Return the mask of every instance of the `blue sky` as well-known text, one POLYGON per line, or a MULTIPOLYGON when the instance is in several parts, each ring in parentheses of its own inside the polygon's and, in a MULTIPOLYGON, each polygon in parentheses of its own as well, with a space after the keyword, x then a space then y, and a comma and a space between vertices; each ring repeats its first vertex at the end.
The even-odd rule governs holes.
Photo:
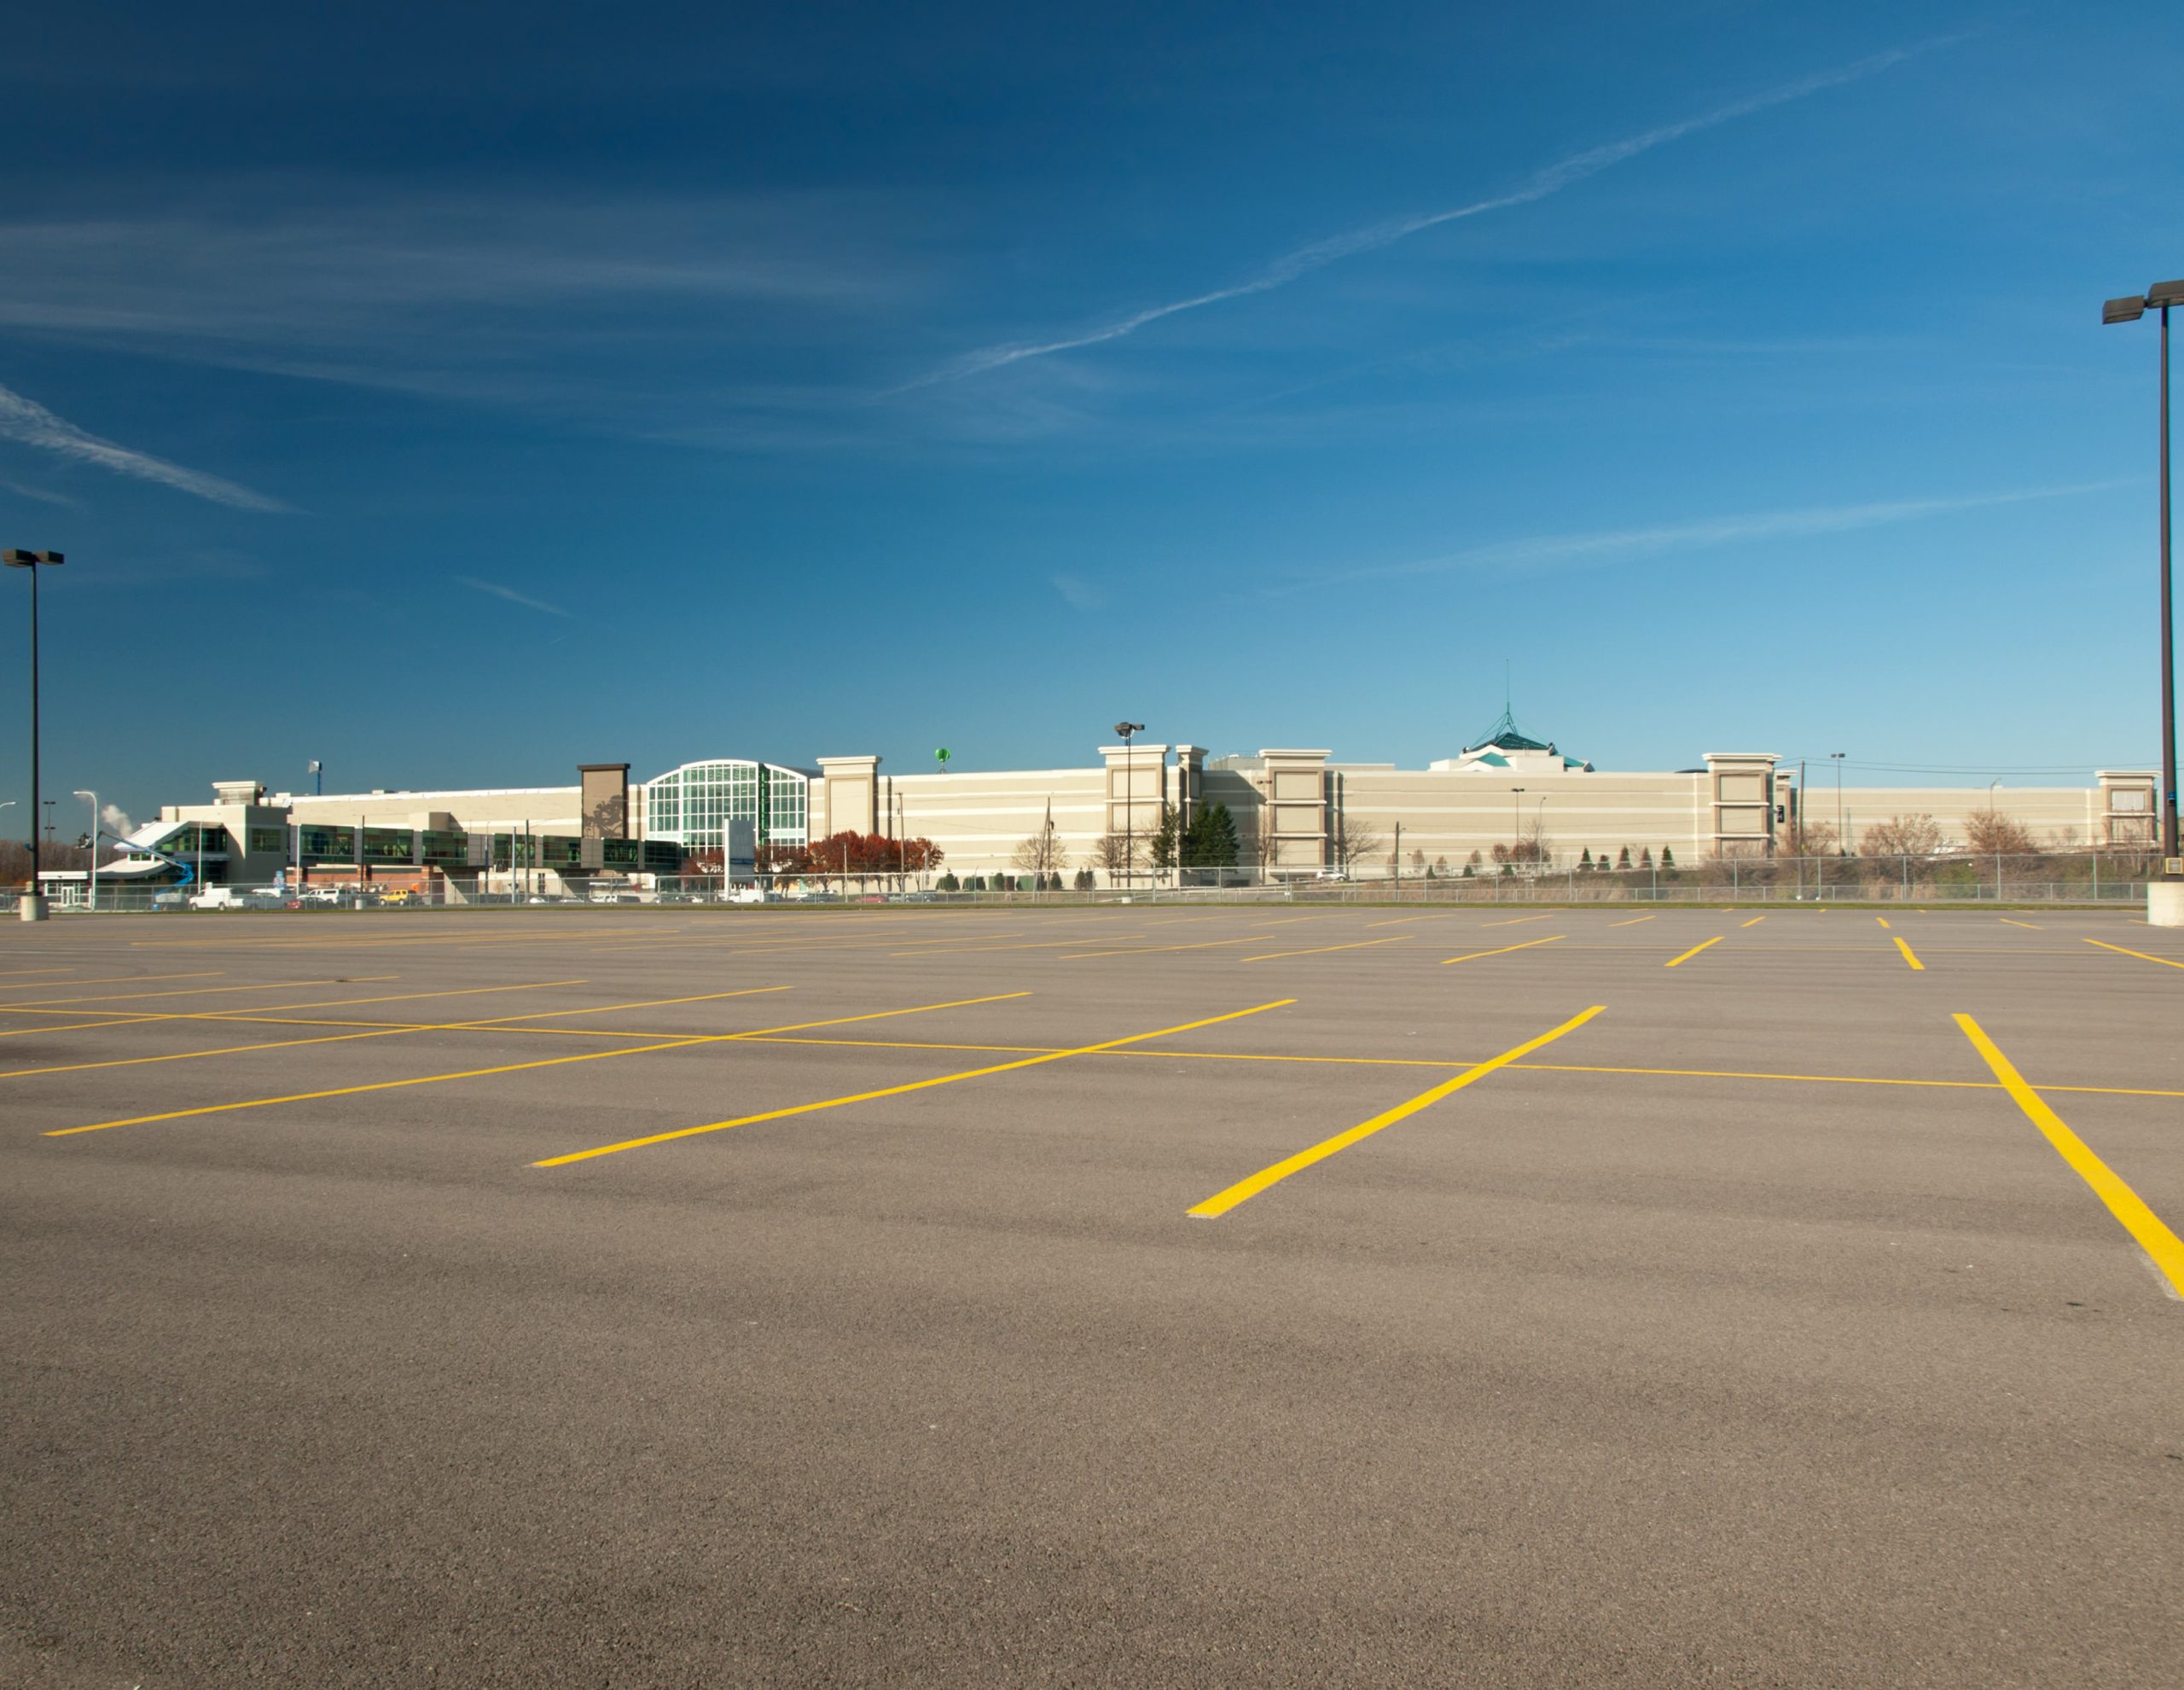
MULTIPOLYGON (((287 787, 322 757, 334 789, 567 781, 576 762, 883 753, 892 769, 1080 764, 1122 714, 1219 752, 1298 743, 1409 764, 1453 752, 1497 715, 1507 662, 1520 722, 1607 768, 1684 767, 1706 751, 1850 752, 1854 780, 1938 768, 2016 782, 2154 758, 2154 327, 2101 329, 2099 301, 2184 271, 2175 120, 2184 20, 2148 7, 1692 4, 1266 8, 1170 3, 1089 9, 419 7, 55 7, 16 19, 0 76, 15 112, 0 206, 0 541, 68 552, 44 592, 47 795, 90 785, 137 814, 242 776, 287 787)), ((0 600, 0 785, 22 792, 23 577, 0 600)))

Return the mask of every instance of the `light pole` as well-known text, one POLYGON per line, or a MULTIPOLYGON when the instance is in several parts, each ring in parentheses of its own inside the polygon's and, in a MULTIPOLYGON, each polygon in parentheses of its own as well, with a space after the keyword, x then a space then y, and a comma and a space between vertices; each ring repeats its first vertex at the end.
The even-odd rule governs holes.
POLYGON ((1125 834, 1124 870, 1134 883, 1134 825, 1135 770, 1131 740, 1136 732, 1143 731, 1145 724, 1125 721, 1117 723, 1115 730, 1123 740, 1125 748, 1124 770, 1124 805, 1125 834))
POLYGON ((90 808, 92 825, 90 833, 90 857, 89 876, 89 902, 90 911, 96 910, 97 874, 97 858, 101 810, 96 793, 85 789, 76 789, 73 796, 88 800, 90 808))
POLYGON ((55 551, 32 551, 10 549, 0 553, 0 562, 7 566, 27 569, 31 574, 30 660, 31 703, 31 886, 20 906, 21 919, 31 921, 44 920, 47 912, 39 889, 40 857, 38 828, 40 803, 39 781, 39 703, 38 616, 38 572, 40 566, 58 566, 65 562, 64 554, 55 551))
MULTIPOLYGON (((1998 904, 2002 897, 2002 856, 2001 847, 2001 830, 1997 825, 1995 829, 1997 885, 1996 898, 1998 904)), ((1989 782, 1989 810, 1990 822, 1999 822, 1995 795, 2001 777, 1996 777, 1989 782)))
POLYGON ((1514 787, 1510 789, 1513 794, 1513 839, 1510 855, 1514 858, 1521 844, 1521 796, 1527 789, 1521 787, 1514 787))
MULTIPOLYGON (((2169 411, 2169 312, 2171 305, 2184 304, 2184 279, 2156 283, 2144 296, 2128 296, 2105 301, 2102 314, 2103 325, 2137 321, 2149 307, 2160 311, 2158 431, 2160 717, 2162 743, 2162 775, 2160 830, 2163 880, 2178 880, 2178 808, 2173 658, 2169 411)), ((2167 926, 2184 920, 2174 900, 2169 900, 2167 926)))
POLYGON ((1844 822, 1842 780, 1844 762, 1846 753, 1838 752, 1828 754, 1834 764, 1838 793, 1838 855, 1848 855, 1848 843, 1844 834, 1844 822))

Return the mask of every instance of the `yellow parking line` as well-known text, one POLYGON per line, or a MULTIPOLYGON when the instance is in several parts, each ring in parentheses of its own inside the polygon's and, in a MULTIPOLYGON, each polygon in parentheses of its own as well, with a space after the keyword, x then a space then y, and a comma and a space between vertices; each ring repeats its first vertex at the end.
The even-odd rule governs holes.
POLYGON ((670 1042, 507 1065, 488 1068, 339 1088, 311 1093, 247 1100, 50 1130, 42 1135, 55 1137, 215 1113, 471 1078, 627 1055, 640 1055, 698 1045, 730 1042, 759 1034, 774 1034, 1002 1001, 1031 994, 1016 992, 759 1030, 751 1034, 707 1035, 679 1038, 670 1042))
POLYGON ((1443 960, 1441 967, 1478 958, 1509 953, 1560 941, 1567 936, 1557 935, 1523 943, 1463 955, 1443 960))
MULTIPOLYGON (((502 1030, 513 1031, 558 1030, 519 1028, 510 1023, 776 992, 792 989, 787 985, 710 993, 700 998, 654 1000, 573 1009, 537 1012, 450 1024, 401 1024, 377 1025, 365 1031, 258 1042, 241 1046, 0 1071, 0 1079, 188 1060, 430 1031, 502 1030)), ((662 1033, 656 1036, 665 1040, 686 1037, 678 1033, 662 1033)), ((647 1035, 622 1033, 601 1037, 643 1037, 647 1035)), ((537 988, 488 988, 482 990, 523 990, 537 988)))
POLYGON ((96 977, 85 979, 29 982, 19 986, 4 989, 44 989, 55 984, 64 984, 71 987, 92 984, 107 984, 168 980, 176 979, 212 978, 224 975, 226 970, 189 971, 189 972, 160 975, 145 975, 119 977, 96 977))
POLYGON ((1197 943, 1098 950, 1066 955, 1060 960, 1080 960, 1121 955, 1131 955, 1222 947, 1269 939, 1274 935, 1259 933, 1234 938, 1197 943))
POLYGON ((2035 930, 2042 930, 2038 925, 2006 918, 1997 918, 2005 924, 2035 930))
POLYGON ((2184 1242, 2071 1130, 2024 1079, 1971 1016, 1958 1013, 1954 1019, 2022 1111, 2139 1244, 2166 1280, 2173 1295, 2184 1296, 2184 1242))
POLYGON ((1416 935, 1398 935, 1374 940, 1311 948, 1277 953, 1269 953, 1247 956, 1240 960, 1246 962, 1311 955, 1403 942, 1416 935))
POLYGON ((1549 915, 1543 914, 1489 922, 1481 925, 1484 927, 1492 927, 1507 925, 1517 925, 1525 922, 1550 919, 1549 915))
POLYGON ((1924 965, 1916 955, 1905 940, 1898 935, 1894 939, 1894 943, 1900 950, 1904 960, 1913 971, 1924 971, 1924 965))
POLYGON ((531 1165, 542 1168, 555 1167, 685 1138, 931 1089, 1058 1060, 1072 1056, 1089 1054, 1226 1022, 1293 1003, 1294 999, 1278 1001, 1171 1027, 1089 1045, 1036 1055, 995 1066, 661 1133, 543 1159, 531 1165))
POLYGON ((1740 925, 1745 929, 1758 924, 1767 919, 1763 915, 1745 921, 1740 925))
POLYGON ((1721 941, 1724 935, 1716 935, 1663 965, 1667 967, 1675 967, 1697 955, 1701 952, 1721 941))
POLYGON ((2184 967, 2184 962, 2114 945, 2097 939, 2087 938, 2084 942, 2127 955, 2173 967, 2184 967))
POLYGON ((1186 1211, 1194 1218, 1217 1218, 1281 1181, 1401 1121, 1570 1032, 1602 1012, 1604 1006, 1594 1006, 1549 1031, 1526 1042, 1347 1130, 1274 1164, 1229 1187, 1186 1211))
POLYGON ((316 979, 273 982, 253 985, 240 985, 224 988, 187 988, 154 992, 99 995, 91 996, 0 1005, 6 1012, 28 1013, 48 1008, 70 1007, 87 1003, 131 1001, 179 996, 222 995, 237 992, 272 990, 345 983, 372 983, 399 979, 398 975, 369 977, 331 977, 316 979))
POLYGON ((1624 920, 1610 923, 1610 927, 1618 927, 1629 925, 1635 925, 1657 919, 1656 915, 1648 915, 1624 920))
POLYGON ((258 1007, 254 1012, 173 1012, 78 1011, 101 1019, 60 1025, 0 1031, 0 1038, 77 1030, 119 1027, 156 1022, 195 1020, 249 1022, 280 1025, 356 1025, 328 1018, 282 1019, 275 1011, 360 1005, 457 996, 485 995, 586 984, 583 977, 561 980, 480 988, 439 990, 258 1007))
POLYGON ((1885 917, 1875 916, 1877 922, 1885 929, 1888 929, 1891 924, 1885 917))
MULTIPOLYGON (((2001 1089, 1996 1082, 1838 1075, 1812 1075, 1753 1071, 1714 1071, 1521 1062, 1509 1064, 1512 1071, 1560 1072, 1630 1077, 1710 1079, 1952 1089, 2001 1089)), ((1320 1065, 1429 1069, 1444 1071, 1476 1066, 1476 1059, 1433 1059, 1134 1049, 1115 1053, 1118 1057, 1164 1060, 1186 1060, 1240 1063, 1320 1065)), ((877 1041, 782 1037, 755 1038, 753 1042, 805 1046, 971 1051, 1011 1054, 1051 1053, 1059 1048, 921 1041, 877 1041)), ((2184 1099, 2184 1090, 2052 1084, 2042 1088, 2048 1093, 2184 1099)))

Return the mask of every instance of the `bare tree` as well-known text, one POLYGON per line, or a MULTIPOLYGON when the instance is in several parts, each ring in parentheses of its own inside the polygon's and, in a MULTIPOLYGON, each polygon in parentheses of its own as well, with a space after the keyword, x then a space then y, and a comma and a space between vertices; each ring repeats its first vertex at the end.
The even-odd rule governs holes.
POLYGON ((1970 850, 1984 855, 2032 855, 2040 849, 2030 830, 2017 819, 1991 808, 1972 813, 1966 820, 1966 839, 1970 850))
POLYGON ((1089 855, 1090 864, 1107 874, 1112 883, 1118 875, 1126 872, 1133 874, 1144 866, 1147 841, 1143 835, 1110 832, 1096 840, 1089 855))
POLYGON ((1268 870, 1277 859, 1276 839, 1266 825, 1264 811, 1261 811, 1236 817, 1239 836, 1238 862, 1253 867, 1259 880, 1265 880, 1268 870))
POLYGON ((1782 854, 1795 857, 1836 856, 1839 848, 1839 839, 1837 830, 1832 822, 1816 820, 1792 819, 1777 839, 1782 854))
POLYGON ((1347 876, 1354 866, 1373 856, 1383 845, 1385 836, 1374 823, 1350 814, 1345 807, 1331 806, 1327 813, 1328 845, 1333 866, 1347 876))
POLYGON ((1885 856, 1926 857, 1937 853, 1943 843, 1943 829, 1930 813, 1893 816, 1869 828, 1858 845, 1859 855, 1869 857, 1885 856))
POLYGON ((1042 876, 1058 873, 1066 865, 1066 857, 1057 827, 1049 815, 1038 832, 1023 840, 1016 847, 1011 859, 1012 868, 1042 876))

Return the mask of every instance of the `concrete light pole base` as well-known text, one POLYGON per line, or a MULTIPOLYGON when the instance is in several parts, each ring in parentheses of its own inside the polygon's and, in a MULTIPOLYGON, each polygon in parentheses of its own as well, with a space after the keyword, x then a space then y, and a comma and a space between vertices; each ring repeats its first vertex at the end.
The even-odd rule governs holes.
POLYGON ((2184 928, 2184 880, 2158 880, 2149 881, 2147 890, 2149 926, 2184 928))
MULTIPOLYGON (((26 894, 20 900, 20 919, 25 921, 41 921, 48 918, 48 900, 41 894, 26 894)), ((2180 920, 2184 920, 2184 916, 2180 916, 2180 920)))

